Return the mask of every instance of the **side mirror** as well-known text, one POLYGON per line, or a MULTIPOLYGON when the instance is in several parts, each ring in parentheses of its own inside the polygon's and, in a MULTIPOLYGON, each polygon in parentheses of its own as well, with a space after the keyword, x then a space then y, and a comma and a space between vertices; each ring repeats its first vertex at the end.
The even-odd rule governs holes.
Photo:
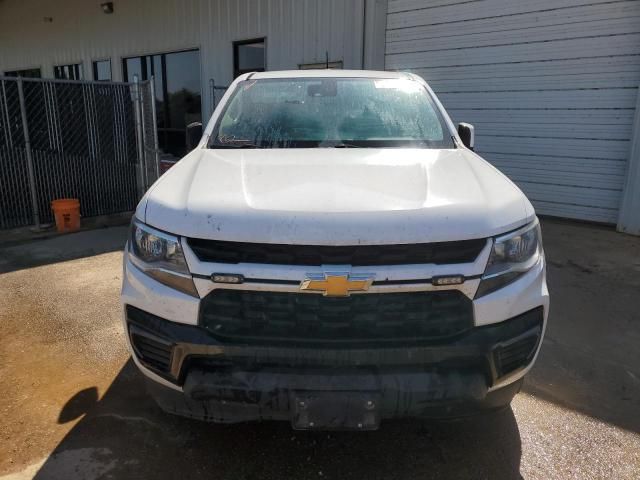
POLYGON ((187 152, 193 150, 197 145, 202 137, 203 132, 202 123, 200 122, 194 122, 186 126, 186 140, 187 152))
POLYGON ((468 148, 473 151, 474 150, 475 134, 474 126, 470 124, 466 123, 458 123, 458 134, 464 145, 468 148))

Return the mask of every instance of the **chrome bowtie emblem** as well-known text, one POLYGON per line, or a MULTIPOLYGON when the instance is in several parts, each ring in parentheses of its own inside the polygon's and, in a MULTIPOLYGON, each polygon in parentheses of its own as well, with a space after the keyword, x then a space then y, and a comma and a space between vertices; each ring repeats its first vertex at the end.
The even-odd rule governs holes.
POLYGON ((341 272, 324 272, 326 273, 308 274, 302 282, 300 286, 300 290, 316 291, 323 292, 323 296, 344 297, 349 296, 351 292, 364 291, 368 290, 374 280, 374 275, 370 274, 352 274, 341 272))

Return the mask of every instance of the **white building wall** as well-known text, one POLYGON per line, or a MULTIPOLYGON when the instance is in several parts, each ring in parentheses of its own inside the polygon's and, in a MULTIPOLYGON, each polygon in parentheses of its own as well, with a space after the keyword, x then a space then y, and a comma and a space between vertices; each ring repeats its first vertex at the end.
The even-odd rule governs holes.
POLYGON ((122 81, 122 58, 196 48, 200 49, 203 104, 203 119, 210 114, 209 79, 214 78, 217 85, 229 85, 233 75, 233 41, 253 38, 266 37, 267 51, 267 70, 296 69, 299 64, 324 62, 327 50, 331 61, 342 61, 345 68, 362 68, 365 0, 115 0, 113 14, 103 14, 99 1, 63 0, 56 2, 41 0, 0 0, 0 71, 40 67, 44 77, 53 77, 53 65, 83 62, 84 79, 92 79, 92 60, 111 58, 113 80, 122 81), (44 17, 52 17, 52 22, 45 21, 44 17))
POLYGON ((629 172, 634 172, 629 162, 633 134, 632 129, 640 82, 640 0, 477 0, 472 2, 459 0, 389 0, 386 43, 386 69, 411 70, 424 77, 439 96, 454 119, 476 124, 476 150, 518 184, 533 202, 539 213, 615 224, 620 213, 638 217, 640 213, 629 210, 634 202, 621 203, 624 190, 629 198, 636 182, 626 181, 629 172))

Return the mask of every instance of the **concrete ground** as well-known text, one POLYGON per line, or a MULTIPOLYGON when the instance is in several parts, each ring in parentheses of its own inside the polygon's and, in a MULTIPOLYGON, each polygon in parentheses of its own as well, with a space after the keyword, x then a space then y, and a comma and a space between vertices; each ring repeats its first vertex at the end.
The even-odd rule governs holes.
POLYGON ((368 433, 293 433, 288 424, 270 423, 229 426, 210 425, 162 414, 145 394, 141 376, 133 365, 126 350, 120 322, 121 249, 127 230, 122 226, 0 248, 0 479, 196 478, 200 475, 218 479, 421 478, 499 479, 503 478, 640 479, 640 239, 620 234, 603 227, 548 220, 543 223, 552 305, 548 330, 539 360, 510 409, 481 418, 449 422, 387 422, 379 431, 368 433))

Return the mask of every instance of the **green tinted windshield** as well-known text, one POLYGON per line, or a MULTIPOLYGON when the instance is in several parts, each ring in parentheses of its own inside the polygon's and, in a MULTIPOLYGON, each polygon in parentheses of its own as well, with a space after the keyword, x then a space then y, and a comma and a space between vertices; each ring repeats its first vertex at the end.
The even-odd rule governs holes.
POLYGON ((454 148, 453 140, 440 114, 427 91, 420 83, 405 79, 339 78, 301 78, 297 79, 264 79, 243 81, 237 87, 216 125, 209 146, 213 148, 294 148, 317 147, 389 147, 454 148))

